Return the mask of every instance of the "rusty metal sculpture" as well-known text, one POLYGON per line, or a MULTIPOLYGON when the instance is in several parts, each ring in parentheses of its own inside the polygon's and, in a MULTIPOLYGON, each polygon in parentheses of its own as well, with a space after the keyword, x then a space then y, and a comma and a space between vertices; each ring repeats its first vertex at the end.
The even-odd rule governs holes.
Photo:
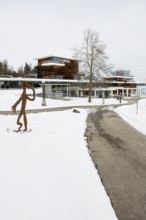
POLYGON ((12 111, 15 113, 16 112, 16 108, 18 104, 20 104, 21 101, 21 107, 18 117, 17 121, 17 125, 19 125, 18 130, 19 132, 24 124, 24 131, 27 131, 27 119, 25 110, 26 106, 26 104, 27 100, 34 101, 35 99, 35 91, 33 87, 29 84, 27 82, 23 81, 22 84, 23 91, 20 97, 12 107, 12 111), (33 94, 32 98, 29 97, 26 92, 26 88, 28 88, 32 89, 33 93, 33 94), (24 123, 20 122, 20 120, 23 115, 23 122, 24 123))

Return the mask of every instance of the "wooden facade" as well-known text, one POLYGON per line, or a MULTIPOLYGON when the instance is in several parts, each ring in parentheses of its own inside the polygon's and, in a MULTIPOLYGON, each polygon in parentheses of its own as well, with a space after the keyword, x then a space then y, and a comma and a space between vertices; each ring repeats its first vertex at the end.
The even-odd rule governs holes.
POLYGON ((113 87, 125 87, 125 88, 127 87, 136 88, 136 83, 133 79, 133 76, 128 76, 130 77, 124 76, 106 76, 104 79, 105 82, 108 86, 113 87))
POLYGON ((59 79, 74 79, 74 76, 78 74, 79 70, 78 61, 74 59, 64 58, 60 57, 50 56, 51 57, 46 57, 37 59, 38 63, 38 64, 35 68, 37 75, 38 78, 47 78, 54 79, 52 78, 59 79))
POLYGON ((106 76, 104 79, 104 81, 107 87, 109 88, 113 88, 112 96, 114 96, 122 94, 124 96, 128 96, 135 95, 136 93, 136 83, 133 79, 133 76, 126 76, 113 75, 109 76, 106 76))

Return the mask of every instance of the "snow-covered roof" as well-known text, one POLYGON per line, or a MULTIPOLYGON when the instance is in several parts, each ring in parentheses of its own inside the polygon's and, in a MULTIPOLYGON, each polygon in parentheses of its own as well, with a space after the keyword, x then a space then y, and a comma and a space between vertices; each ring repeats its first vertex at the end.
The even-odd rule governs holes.
POLYGON ((56 58, 66 59, 71 60, 75 60, 77 59, 66 57, 59 56, 49 55, 51 56, 46 56, 38 58, 35 58, 35 60, 42 60, 51 58, 55 57, 56 58))
POLYGON ((107 78, 121 78, 124 79, 122 78, 129 79, 133 79, 133 76, 125 76, 113 75, 109 75, 111 76, 107 76, 103 77, 106 79, 107 78))
POLYGON ((50 82, 61 82, 59 83, 64 82, 68 82, 66 83, 70 82, 75 83, 80 82, 79 80, 74 80, 60 79, 52 79, 38 78, 24 78, 20 77, 10 78, 1 77, 0 80, 0 81, 4 82, 2 81, 21 81, 36 82, 43 82, 41 83, 50 82))

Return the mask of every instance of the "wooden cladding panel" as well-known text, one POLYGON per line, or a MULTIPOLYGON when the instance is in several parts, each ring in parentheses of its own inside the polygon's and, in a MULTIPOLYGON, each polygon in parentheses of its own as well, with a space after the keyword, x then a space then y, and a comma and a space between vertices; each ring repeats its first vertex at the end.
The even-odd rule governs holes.
POLYGON ((36 67, 37 69, 38 78, 49 77, 47 78, 52 78, 58 75, 58 76, 62 76, 64 80, 65 79, 74 79, 74 75, 77 74, 78 74, 79 69, 78 66, 78 62, 74 60, 70 60, 70 62, 63 63, 66 65, 64 66, 59 66, 55 65, 49 66, 38 66, 36 67))

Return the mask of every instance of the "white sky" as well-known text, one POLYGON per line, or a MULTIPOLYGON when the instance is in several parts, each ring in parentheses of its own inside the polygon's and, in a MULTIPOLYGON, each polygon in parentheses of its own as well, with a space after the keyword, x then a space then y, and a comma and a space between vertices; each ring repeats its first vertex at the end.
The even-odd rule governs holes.
POLYGON ((146 64, 145 60, 146 54, 146 33, 145 29, 146 13, 146 0, 140 0, 73 0, 70 1, 66 0, 52 0, 54 1, 46 0, 12 0, 0 0, 0 25, 1 29, 0 40, 0 60, 7 59, 10 65, 11 65, 16 69, 27 62, 35 65, 36 61, 34 59, 42 56, 53 55, 59 55, 72 58, 74 45, 78 45, 81 43, 83 31, 89 27, 96 31, 100 34, 100 38, 107 46, 107 54, 109 58, 109 63, 114 64, 115 68, 121 68, 130 70, 132 75, 138 80, 146 80, 146 64))

